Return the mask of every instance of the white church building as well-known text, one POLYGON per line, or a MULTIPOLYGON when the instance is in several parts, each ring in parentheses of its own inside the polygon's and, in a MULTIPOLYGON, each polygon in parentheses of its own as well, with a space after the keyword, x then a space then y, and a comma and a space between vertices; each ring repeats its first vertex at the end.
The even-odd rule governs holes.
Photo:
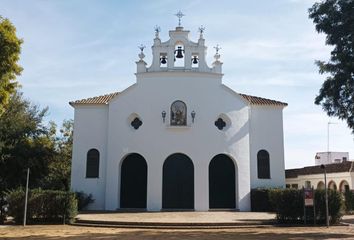
POLYGON ((169 31, 169 39, 163 42, 159 36, 160 29, 156 28, 154 43, 152 47, 152 62, 149 66, 144 60, 143 45, 137 62, 136 83, 120 92, 69 102, 75 110, 74 119, 74 135, 71 182, 72 190, 92 194, 95 201, 88 208, 94 210, 139 209, 151 211, 173 210, 184 210, 207 211, 211 209, 233 209, 243 211, 250 211, 250 189, 258 187, 285 187, 283 128, 282 112, 287 103, 239 93, 222 84, 222 65, 219 52, 220 48, 216 47, 215 59, 210 68, 206 62, 207 49, 203 35, 204 28, 199 28, 199 39, 195 42, 189 39, 189 32, 179 24, 174 30, 169 31))

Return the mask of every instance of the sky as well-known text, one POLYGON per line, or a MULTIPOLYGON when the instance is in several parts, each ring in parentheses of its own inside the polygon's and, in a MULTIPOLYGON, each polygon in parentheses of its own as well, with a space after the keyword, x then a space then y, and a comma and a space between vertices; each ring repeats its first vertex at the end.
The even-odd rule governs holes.
POLYGON ((345 123, 335 118, 330 118, 313 102, 326 76, 319 75, 315 60, 328 60, 333 46, 325 46, 325 35, 316 33, 313 22, 308 18, 308 10, 315 1, 311 0, 273 0, 269 1, 249 0, 212 1, 192 0, 123 1, 103 0, 0 0, 0 15, 9 19, 17 27, 17 35, 24 40, 20 62, 24 70, 19 78, 24 96, 42 107, 49 106, 49 114, 45 121, 54 120, 59 126, 64 119, 72 119, 75 111, 69 106, 68 101, 100 95, 123 90, 135 82, 136 63, 139 51, 138 45, 143 44, 147 47, 145 52, 147 64, 151 64, 151 47, 154 36, 154 28, 157 24, 161 29, 160 38, 164 41, 168 40, 168 32, 177 26, 178 20, 174 14, 181 10, 186 16, 181 19, 184 28, 191 31, 190 36, 191 40, 198 41, 198 27, 203 25, 205 29, 204 37, 208 48, 207 62, 211 65, 215 51, 213 47, 219 44, 224 76, 222 82, 237 92, 283 101, 289 104, 284 110, 284 129, 285 163, 286 168, 292 168, 313 165, 316 152, 327 151, 327 129, 329 121, 329 150, 349 152, 350 159, 354 159, 354 145, 353 136, 345 123))

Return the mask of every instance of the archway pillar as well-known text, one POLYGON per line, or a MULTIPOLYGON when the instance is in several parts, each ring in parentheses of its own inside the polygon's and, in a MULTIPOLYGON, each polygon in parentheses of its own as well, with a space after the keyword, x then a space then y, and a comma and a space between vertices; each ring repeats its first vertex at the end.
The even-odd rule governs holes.
POLYGON ((147 210, 150 211, 160 211, 162 208, 162 167, 164 159, 160 159, 160 161, 149 161, 148 173, 147 188, 147 210))
POLYGON ((194 193, 195 205, 195 210, 198 211, 208 211, 209 209, 209 187, 208 176, 209 178, 208 171, 208 161, 204 161, 196 159, 193 159, 196 164, 197 162, 195 169, 195 189, 194 193))

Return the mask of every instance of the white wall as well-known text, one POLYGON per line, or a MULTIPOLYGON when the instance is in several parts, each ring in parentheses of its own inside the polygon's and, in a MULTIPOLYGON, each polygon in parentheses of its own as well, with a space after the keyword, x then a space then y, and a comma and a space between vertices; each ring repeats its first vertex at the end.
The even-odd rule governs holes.
POLYGON ((264 107, 256 106, 252 106, 250 112, 251 118, 250 131, 250 135, 251 153, 250 151, 251 161, 250 165, 251 169, 251 188, 264 187, 285 187, 285 175, 284 152, 283 129, 282 107, 262 106, 264 107), (263 149, 269 152, 270 160, 270 179, 259 179, 257 173, 257 152, 263 149))
MULTIPOLYGON (((298 184, 298 187, 301 188, 304 186, 306 181, 310 181, 312 187, 317 188, 319 182, 324 182, 324 174, 312 174, 310 175, 300 175, 296 178, 287 178, 286 180, 286 184, 298 184)), ((328 173, 327 176, 327 186, 332 181, 334 181, 337 187, 338 191, 342 182, 342 181, 346 181, 348 184, 350 189, 353 189, 354 185, 354 173, 352 172, 340 172, 338 173, 328 173)))
POLYGON ((107 132, 108 110, 108 106, 100 105, 94 106, 80 105, 75 107, 74 124, 73 154, 72 161, 71 184, 72 191, 82 191, 88 194, 93 194, 94 203, 89 205, 89 209, 101 210, 105 209, 105 182, 106 160, 107 132), (100 153, 99 178, 86 178, 86 158, 88 150, 93 148, 97 149, 100 153))
POLYGON ((109 105, 108 163, 107 168, 106 201, 106 209, 113 210, 119 207, 120 183, 120 167, 121 161, 127 154, 136 152, 144 157, 148 165, 148 189, 147 204, 148 210, 160 211, 162 204, 162 168, 165 158, 174 153, 184 153, 192 159, 195 171, 195 209, 199 211, 209 210, 208 175, 208 169, 209 163, 214 156, 221 153, 226 153, 236 162, 238 171, 236 204, 238 208, 245 211, 250 209, 249 193, 250 189, 249 148, 249 134, 248 107, 239 96, 221 85, 221 74, 208 74, 177 72, 156 74, 152 73, 146 73, 138 76, 138 83, 117 96, 109 105), (169 127, 170 111, 170 104, 176 100, 182 100, 187 104, 188 122, 188 127, 169 127), (232 119, 232 125, 225 131, 220 131, 215 127, 214 122, 222 112, 232 119), (130 126, 129 116, 133 113, 138 114, 144 123, 137 131, 130 126), (196 113, 195 124, 191 122, 190 113, 193 109, 196 113), (167 111, 166 123, 163 123, 161 115, 162 110, 167 111))

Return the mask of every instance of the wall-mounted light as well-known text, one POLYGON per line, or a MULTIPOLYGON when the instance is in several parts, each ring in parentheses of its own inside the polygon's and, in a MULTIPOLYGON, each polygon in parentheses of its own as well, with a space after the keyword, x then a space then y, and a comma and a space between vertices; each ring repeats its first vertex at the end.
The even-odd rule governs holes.
POLYGON ((196 117, 196 112, 194 110, 191 112, 192 122, 193 123, 194 123, 195 115, 196 117))
POLYGON ((166 113, 166 111, 162 111, 161 114, 162 115, 163 123, 165 123, 166 113))

